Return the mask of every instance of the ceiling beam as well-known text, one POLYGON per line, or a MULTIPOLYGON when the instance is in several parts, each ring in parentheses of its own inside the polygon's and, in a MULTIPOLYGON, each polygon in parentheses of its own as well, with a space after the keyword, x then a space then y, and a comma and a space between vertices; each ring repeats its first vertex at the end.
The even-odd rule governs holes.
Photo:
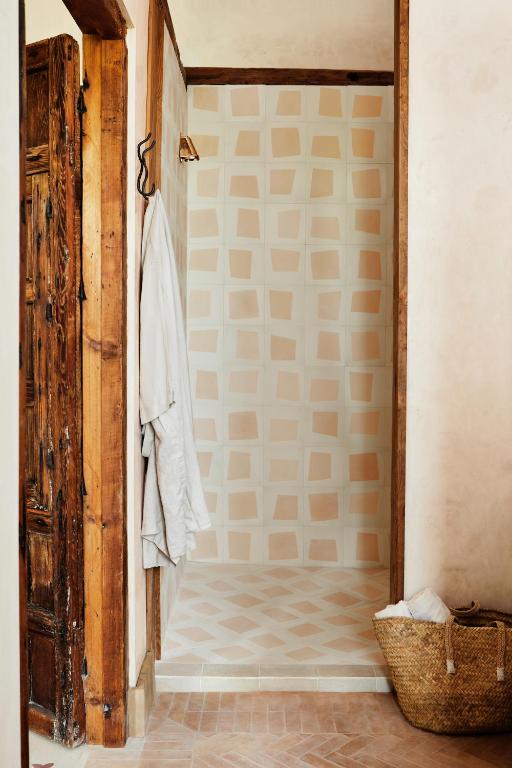
POLYGON ((351 85, 380 86, 393 85, 394 75, 392 71, 316 69, 274 68, 234 68, 212 67, 185 67, 187 85, 210 84, 214 85, 237 84, 296 85, 351 85))
POLYGON ((62 0, 83 34, 96 35, 104 39, 123 39, 126 34, 126 22, 123 13, 117 0, 62 0))

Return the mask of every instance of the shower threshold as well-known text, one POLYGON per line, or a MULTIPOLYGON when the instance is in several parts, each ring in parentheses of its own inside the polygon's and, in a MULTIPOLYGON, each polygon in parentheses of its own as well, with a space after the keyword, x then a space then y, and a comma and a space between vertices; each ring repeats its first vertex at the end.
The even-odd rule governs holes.
POLYGON ((225 664, 191 664, 160 661, 156 665, 156 688, 158 692, 239 692, 260 691, 289 692, 390 692, 392 688, 387 666, 381 665, 247 665, 225 664))

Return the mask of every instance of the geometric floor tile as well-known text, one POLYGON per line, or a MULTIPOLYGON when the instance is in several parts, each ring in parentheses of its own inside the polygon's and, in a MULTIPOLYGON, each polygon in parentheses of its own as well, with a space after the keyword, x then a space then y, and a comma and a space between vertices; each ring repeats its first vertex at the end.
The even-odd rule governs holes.
POLYGON ((242 662, 246 664, 285 664, 310 663, 343 665, 380 664, 384 662, 373 633, 371 619, 374 612, 388 604, 389 572, 384 568, 362 569, 309 567, 273 567, 258 565, 236 565, 187 562, 181 581, 180 592, 172 613, 167 634, 162 643, 162 661, 173 662, 215 664, 242 662))
POLYGON ((467 737, 440 736, 415 729, 406 722, 391 695, 367 693, 176 693, 159 695, 150 719, 146 738, 130 739, 124 749, 111 750, 89 746, 87 768, 340 768, 505 768, 512 765, 512 738, 510 734, 467 737))

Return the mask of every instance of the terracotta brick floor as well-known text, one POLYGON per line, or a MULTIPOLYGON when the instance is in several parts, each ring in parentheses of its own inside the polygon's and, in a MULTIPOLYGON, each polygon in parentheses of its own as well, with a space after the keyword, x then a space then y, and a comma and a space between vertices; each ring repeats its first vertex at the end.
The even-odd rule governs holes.
POLYGON ((264 693, 161 693, 151 716, 148 734, 144 739, 131 739, 122 751, 91 748, 87 768, 335 768, 470 768, 512 767, 512 734, 471 737, 438 736, 415 729, 406 723, 390 694, 264 693))

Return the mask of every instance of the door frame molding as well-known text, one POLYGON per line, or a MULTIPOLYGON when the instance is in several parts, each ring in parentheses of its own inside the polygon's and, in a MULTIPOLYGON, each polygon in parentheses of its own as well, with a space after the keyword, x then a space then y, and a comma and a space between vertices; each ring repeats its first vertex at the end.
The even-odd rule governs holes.
POLYGON ((391 505, 390 553, 390 598, 393 603, 404 598, 405 556, 406 444, 407 375, 408 264, 408 145, 409 81, 409 0, 395 0, 395 45, 394 49, 395 63, 395 89, 394 96, 395 114, 394 137, 394 242, 393 251, 394 267, 393 300, 393 387, 391 505))
MULTIPOLYGON (((161 0, 149 0, 148 25, 147 78, 146 113, 146 135, 151 131, 152 138, 156 143, 154 148, 147 156, 149 178, 154 181, 156 188, 160 188, 161 174, 161 152, 163 73, 165 15, 161 0)), ((146 569, 146 643, 148 651, 152 651, 156 660, 160 659, 161 655, 160 567, 146 569)))
POLYGON ((126 386, 126 316, 127 292, 126 271, 127 259, 126 214, 127 92, 128 84, 126 26, 122 4, 116 0, 63 0, 83 34, 83 68, 89 85, 84 95, 87 110, 84 115, 83 158, 83 193, 87 203, 82 212, 83 231, 82 242, 83 276, 86 299, 83 303, 83 452, 85 491, 84 502, 85 648, 87 673, 84 679, 87 743, 114 747, 124 746, 127 735, 127 709, 128 671, 127 616, 126 424, 127 409, 126 386))

